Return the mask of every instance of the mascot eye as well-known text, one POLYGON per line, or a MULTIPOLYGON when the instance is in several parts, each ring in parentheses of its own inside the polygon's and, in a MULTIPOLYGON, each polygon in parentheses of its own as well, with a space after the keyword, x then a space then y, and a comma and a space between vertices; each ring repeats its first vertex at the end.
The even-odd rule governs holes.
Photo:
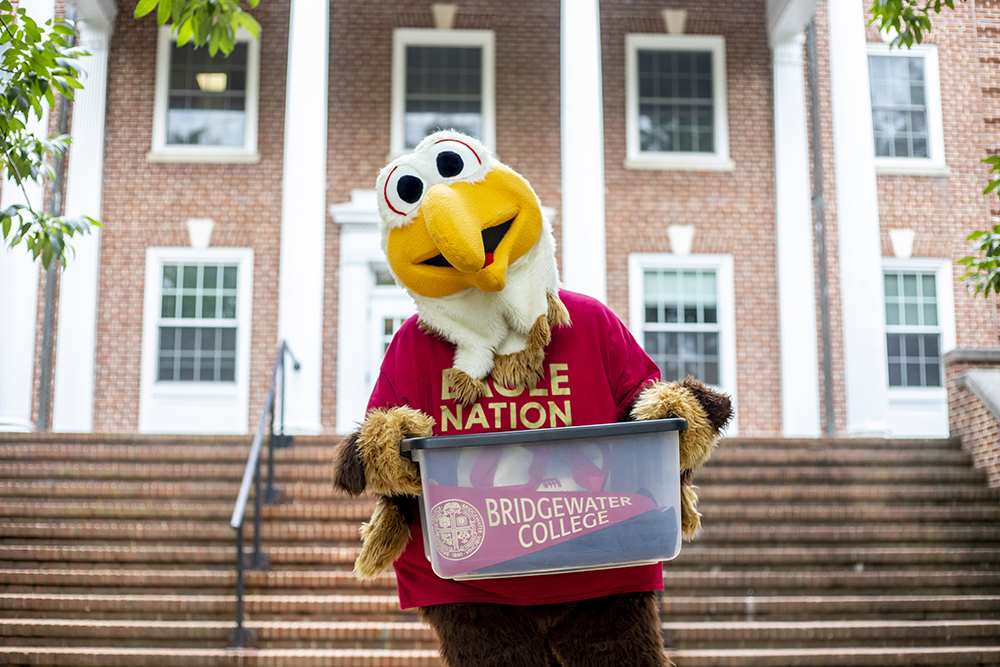
POLYGON ((416 171, 405 165, 401 165, 394 168, 386 179, 384 187, 384 198, 390 209, 400 215, 407 215, 419 205, 425 190, 424 181, 416 171))
POLYGON ((475 150, 465 142, 455 139, 446 139, 438 142, 435 147, 437 151, 435 160, 437 170, 441 177, 451 179, 467 178, 480 169, 482 163, 481 159, 475 150))

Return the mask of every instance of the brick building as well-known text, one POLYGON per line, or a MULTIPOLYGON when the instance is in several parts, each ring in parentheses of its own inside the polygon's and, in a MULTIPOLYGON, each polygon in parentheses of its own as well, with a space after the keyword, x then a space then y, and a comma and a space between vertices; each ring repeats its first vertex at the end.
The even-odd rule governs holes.
MULTIPOLYGON (((286 419, 296 432, 346 432, 361 416, 385 343, 413 306, 392 280, 379 248, 374 180, 380 168, 438 124, 467 128, 532 183, 554 225, 565 286, 600 297, 623 319, 669 376, 691 372, 735 396, 740 435, 818 436, 829 426, 838 434, 942 437, 949 433, 948 400, 956 391, 946 355, 999 347, 995 302, 970 297, 958 280, 969 232, 992 225, 983 158, 1000 148, 999 8, 991 0, 968 0, 938 17, 924 46, 892 52, 866 21, 862 0, 496 2, 465 0, 454 5, 402 2, 264 0, 254 12, 263 27, 259 41, 245 36, 228 60, 181 47, 150 17, 135 21, 129 2, 76 0, 89 76, 74 106, 66 213, 94 215, 105 223, 102 233, 82 240, 61 282, 54 363, 53 428, 60 431, 245 433, 256 426, 279 340, 287 340, 302 369, 288 376, 286 419), (823 216, 814 215, 811 109, 818 110, 823 216), (810 95, 805 25, 815 17, 816 97, 810 95)), ((0 256, 0 429, 29 430, 38 417, 40 271, 16 250, 0 256)))

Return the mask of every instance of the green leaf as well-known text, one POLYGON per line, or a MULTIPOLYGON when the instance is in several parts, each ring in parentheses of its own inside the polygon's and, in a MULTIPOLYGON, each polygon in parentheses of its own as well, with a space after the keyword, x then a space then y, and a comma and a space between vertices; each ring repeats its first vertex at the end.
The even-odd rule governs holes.
POLYGON ((8 217, 9 218, 3 218, 2 223, 3 238, 6 239, 9 234, 12 223, 12 219, 8 217))
MULTIPOLYGON (((189 19, 180 24, 177 30, 177 45, 182 46, 188 43, 193 38, 193 30, 192 21, 189 19)), ((176 21, 174 22, 175 27, 178 25, 176 21)))
POLYGON ((172 15, 173 0, 160 0, 158 8, 157 19, 159 25, 165 25, 170 19, 172 15))
POLYGON ((159 0, 139 0, 134 12, 134 18, 139 18, 148 14, 157 6, 159 0))

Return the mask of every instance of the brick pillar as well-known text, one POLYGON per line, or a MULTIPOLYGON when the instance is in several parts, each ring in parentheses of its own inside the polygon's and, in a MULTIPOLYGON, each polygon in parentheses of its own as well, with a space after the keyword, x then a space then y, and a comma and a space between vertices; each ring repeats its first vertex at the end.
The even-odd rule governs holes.
POLYGON ((950 428, 952 436, 961 438, 963 450, 972 456, 975 467, 985 469, 991 487, 1000 489, 1000 394, 1000 348, 957 348, 944 355, 950 428))

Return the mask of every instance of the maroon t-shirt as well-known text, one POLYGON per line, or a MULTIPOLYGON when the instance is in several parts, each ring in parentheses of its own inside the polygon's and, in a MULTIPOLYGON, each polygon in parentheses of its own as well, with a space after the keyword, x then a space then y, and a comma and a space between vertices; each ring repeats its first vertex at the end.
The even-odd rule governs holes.
MULTIPOLYGON (((416 315, 404 323, 389 346, 367 409, 408 405, 435 418, 434 435, 449 435, 620 422, 636 394, 646 383, 659 379, 659 370, 616 315, 596 299, 563 290, 559 295, 571 315, 572 327, 553 327, 551 343, 545 351, 544 374, 534 389, 521 387, 509 389, 488 379, 489 393, 471 406, 463 406, 454 399, 447 378, 455 350, 454 346, 419 329, 416 315)), ((401 608, 460 602, 490 602, 517 605, 547 604, 629 592, 659 590, 663 588, 661 564, 559 574, 461 581, 438 578, 425 555, 419 517, 415 519, 407 549, 395 563, 401 608)))

